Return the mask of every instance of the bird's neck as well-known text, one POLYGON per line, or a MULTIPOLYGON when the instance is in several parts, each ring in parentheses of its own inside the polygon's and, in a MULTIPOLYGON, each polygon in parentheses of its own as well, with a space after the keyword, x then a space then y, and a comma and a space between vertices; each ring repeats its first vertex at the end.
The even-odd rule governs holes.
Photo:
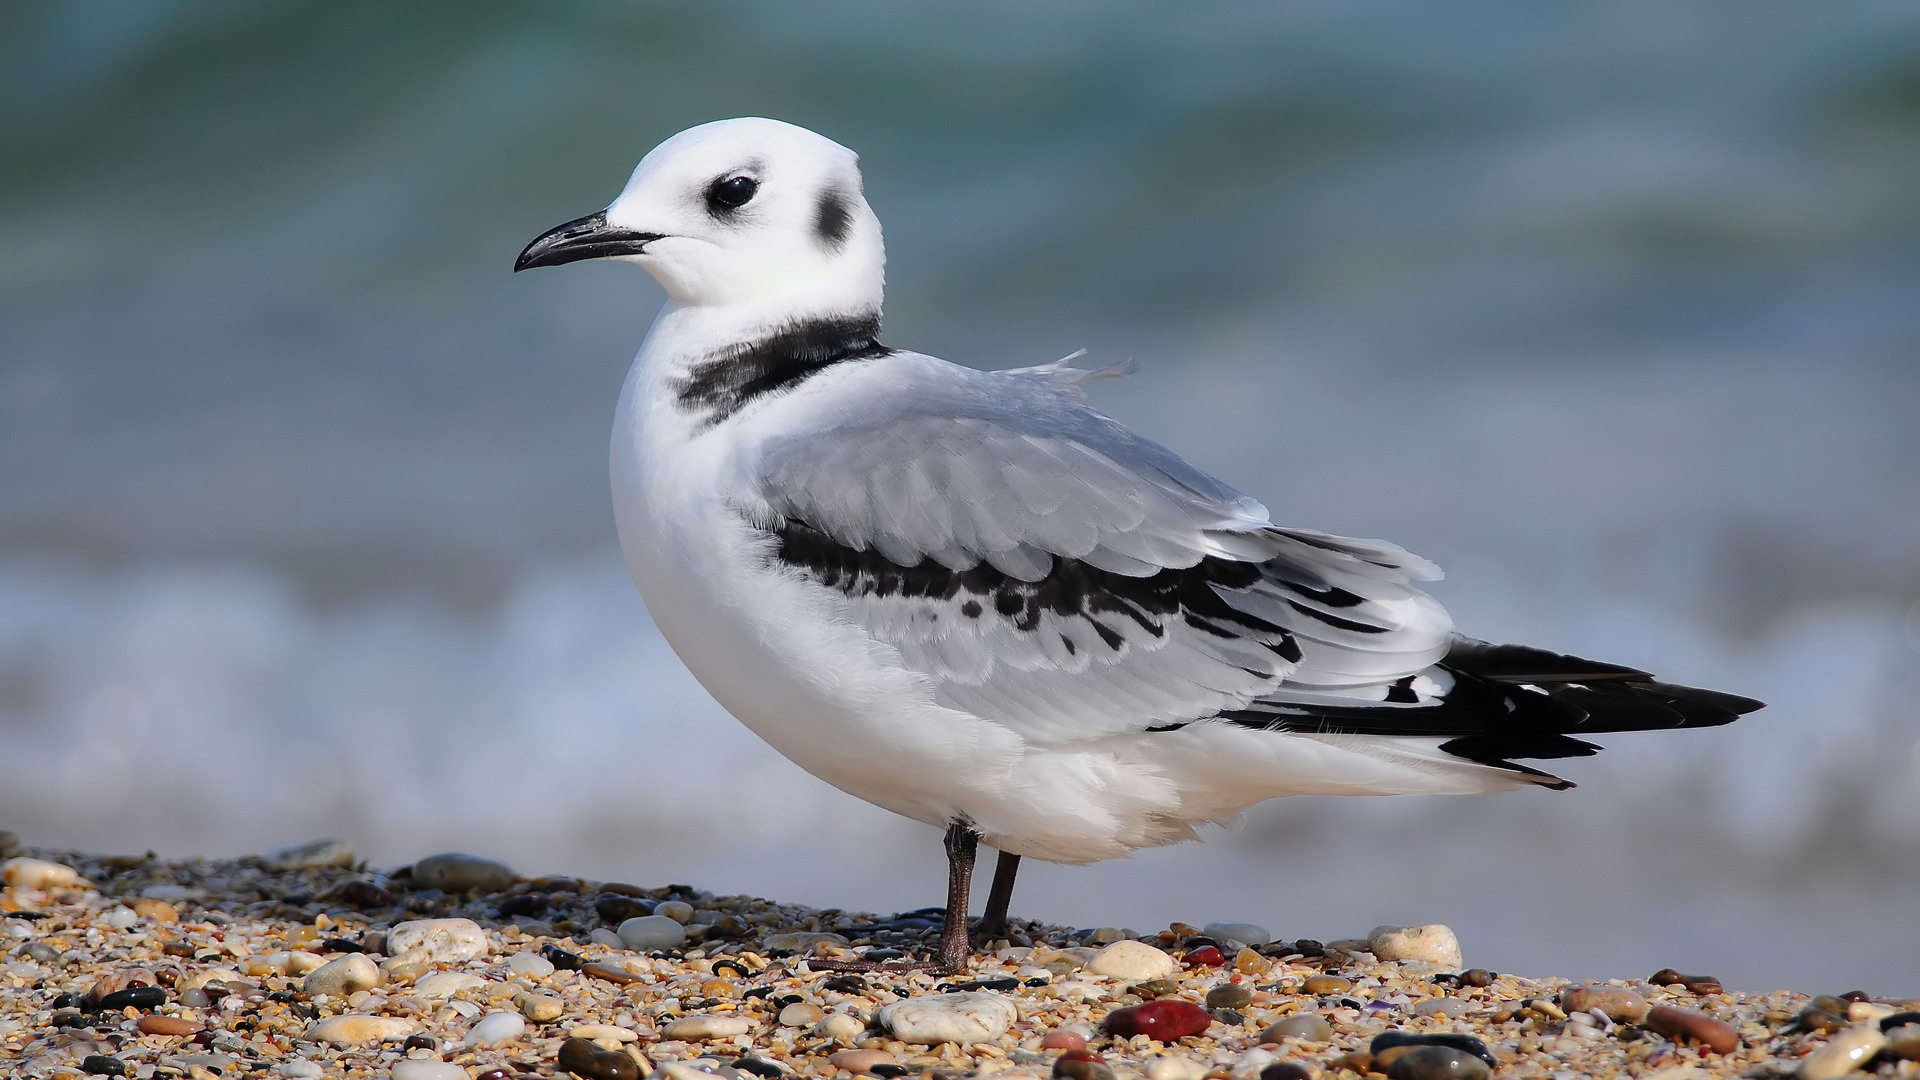
POLYGON ((881 355, 886 351, 880 344, 878 308, 843 311, 760 310, 682 305, 670 301, 659 315, 636 361, 636 370, 652 399, 669 402, 707 427, 720 422, 763 395, 785 391, 833 364, 881 355))

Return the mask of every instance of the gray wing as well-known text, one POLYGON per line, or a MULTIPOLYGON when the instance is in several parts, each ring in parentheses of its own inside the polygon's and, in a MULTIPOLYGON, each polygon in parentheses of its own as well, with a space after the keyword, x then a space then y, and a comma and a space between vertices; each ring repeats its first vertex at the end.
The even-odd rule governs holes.
POLYGON ((763 446, 758 476, 779 561, 847 599, 850 615, 932 681, 940 702, 1005 723, 1035 740, 1074 739, 1183 724, 1280 692, 1377 701, 1446 654, 1451 626, 1444 610, 1411 583, 1439 576, 1432 565, 1390 544, 1274 527, 1264 507, 1083 404, 1078 384, 1100 375, 1057 367, 982 373, 913 354, 894 354, 833 380, 830 413, 763 446))

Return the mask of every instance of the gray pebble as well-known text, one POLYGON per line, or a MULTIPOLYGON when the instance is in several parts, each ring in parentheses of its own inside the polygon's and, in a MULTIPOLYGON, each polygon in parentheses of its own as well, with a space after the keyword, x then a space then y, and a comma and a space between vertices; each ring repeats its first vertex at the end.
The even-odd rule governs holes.
POLYGON ((1387 1073, 1389 1080, 1484 1080, 1492 1074, 1490 1068, 1473 1054, 1451 1047, 1429 1045, 1410 1050, 1396 1059, 1389 1067, 1387 1073))
POLYGON ((1323 1017, 1313 1013, 1301 1013, 1283 1019, 1269 1026, 1259 1035, 1259 1043, 1278 1043, 1287 1038, 1295 1038, 1310 1042, 1322 1043, 1330 1041, 1334 1035, 1331 1026, 1323 1017))

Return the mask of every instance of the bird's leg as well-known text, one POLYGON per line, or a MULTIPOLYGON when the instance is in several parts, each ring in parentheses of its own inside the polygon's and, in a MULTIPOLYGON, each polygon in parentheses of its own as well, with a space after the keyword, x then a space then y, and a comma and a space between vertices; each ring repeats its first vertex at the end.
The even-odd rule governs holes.
POLYGON ((1002 851, 999 855, 986 907, 983 916, 976 929, 979 938, 984 942, 990 943, 1006 936, 1008 931, 1008 911, 1021 856, 1002 851))
POLYGON ((949 880, 947 908, 941 943, 940 959, 942 968, 949 974, 965 970, 972 951, 967 922, 972 870, 975 861, 979 836, 967 822, 955 820, 945 834, 945 847, 949 863, 949 880))

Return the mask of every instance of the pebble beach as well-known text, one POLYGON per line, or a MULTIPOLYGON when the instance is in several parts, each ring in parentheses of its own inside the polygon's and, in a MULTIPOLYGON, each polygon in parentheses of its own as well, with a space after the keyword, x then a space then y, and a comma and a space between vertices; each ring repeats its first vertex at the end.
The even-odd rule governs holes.
POLYGON ((960 974, 901 967, 937 952, 939 910, 880 914, 816 909, 747 896, 716 896, 691 885, 526 877, 492 859, 446 852, 387 870, 368 868, 344 842, 319 841, 234 860, 107 856, 33 848, 0 831, 0 1070, 23 1077, 506 1079, 539 1076, 670 1080, 899 1077, 1106 1080, 1287 1080, 1330 1078, 1804 1077, 1920 1076, 1920 1004, 1824 986, 1753 992, 1721 986, 1710 974, 1673 971, 1599 984, 1477 968, 1446 926, 1352 928, 1348 939, 1289 939, 1206 910, 1161 929, 1045 926, 1019 920, 960 974))

